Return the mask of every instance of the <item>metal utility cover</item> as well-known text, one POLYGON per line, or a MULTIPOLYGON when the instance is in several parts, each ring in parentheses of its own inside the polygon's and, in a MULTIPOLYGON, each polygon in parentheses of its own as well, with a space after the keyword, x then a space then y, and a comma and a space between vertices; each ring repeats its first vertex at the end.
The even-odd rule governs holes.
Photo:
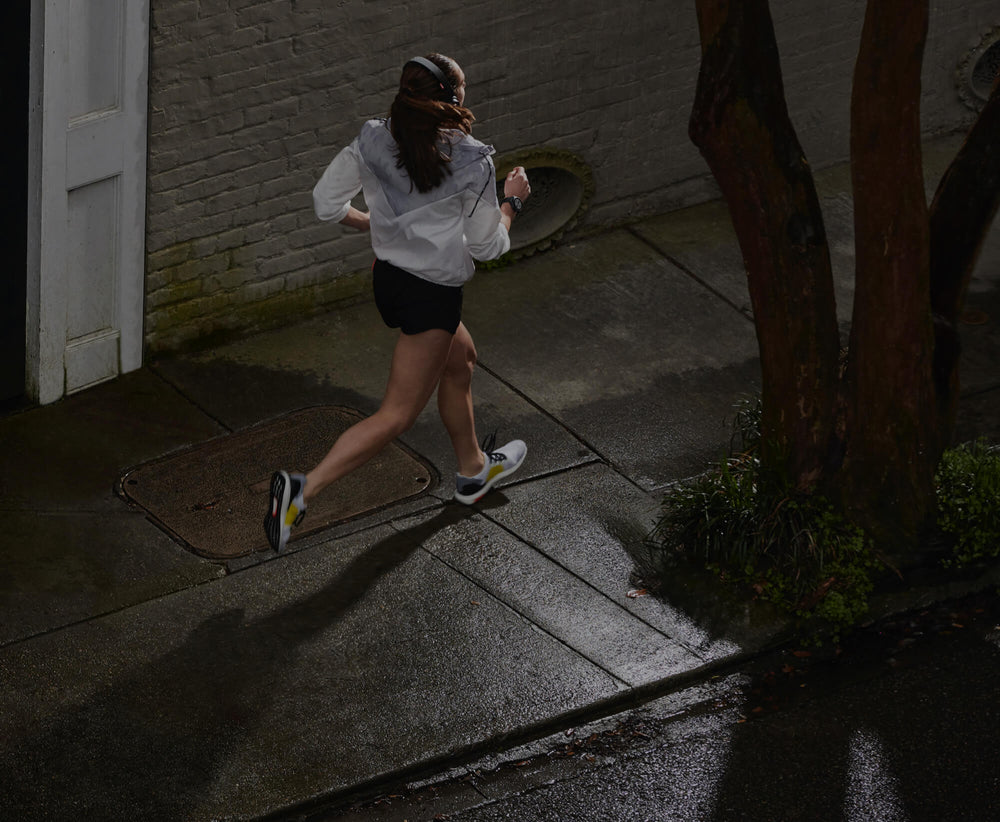
MULTIPOLYGON (((324 406, 302 410, 255 427, 239 431, 157 459, 129 470, 120 479, 120 491, 125 498, 145 509, 160 526, 200 556, 217 560, 230 559, 262 550, 270 550, 262 527, 271 475, 275 469, 306 471, 318 463, 341 433, 364 417, 352 409, 324 406)), ((293 537, 315 532, 422 494, 430 488, 435 473, 428 463, 395 441, 371 461, 332 486, 310 504, 302 524, 293 531, 293 537)))

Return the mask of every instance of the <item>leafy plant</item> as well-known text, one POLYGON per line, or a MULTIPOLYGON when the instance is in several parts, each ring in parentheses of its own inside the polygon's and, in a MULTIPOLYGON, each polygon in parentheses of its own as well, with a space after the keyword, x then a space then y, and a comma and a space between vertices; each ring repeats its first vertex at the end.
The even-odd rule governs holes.
POLYGON ((866 614, 873 574, 878 566, 864 533, 834 512, 829 502, 819 495, 797 492, 779 478, 765 473, 756 454, 759 444, 759 401, 743 403, 736 416, 731 446, 743 448, 710 471, 673 487, 664 499, 659 519, 648 540, 659 550, 702 563, 723 577, 798 618, 806 634, 834 633, 856 623, 866 614))
POLYGON ((937 500, 937 527, 953 543, 953 558, 949 563, 960 566, 1000 556, 1000 449, 990 448, 983 439, 945 451, 935 477, 937 500))

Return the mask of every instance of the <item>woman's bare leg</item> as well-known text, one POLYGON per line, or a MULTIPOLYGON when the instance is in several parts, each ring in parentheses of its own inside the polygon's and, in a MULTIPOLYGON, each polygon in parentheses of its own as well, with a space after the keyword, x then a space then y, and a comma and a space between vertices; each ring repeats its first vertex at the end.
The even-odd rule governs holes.
POLYGON ((308 501, 330 484, 359 467, 378 454, 387 444, 410 428, 429 400, 439 382, 448 359, 453 337, 445 330, 434 329, 414 335, 400 334, 394 350, 386 391, 381 406, 375 414, 355 424, 341 435, 321 462, 306 475, 304 498, 308 501))
POLYGON ((450 436, 457 460, 459 473, 465 476, 475 476, 484 468, 484 459, 476 436, 471 386, 473 370, 476 363, 476 351, 472 338, 464 324, 460 324, 453 339, 438 387, 438 409, 444 425, 450 436))

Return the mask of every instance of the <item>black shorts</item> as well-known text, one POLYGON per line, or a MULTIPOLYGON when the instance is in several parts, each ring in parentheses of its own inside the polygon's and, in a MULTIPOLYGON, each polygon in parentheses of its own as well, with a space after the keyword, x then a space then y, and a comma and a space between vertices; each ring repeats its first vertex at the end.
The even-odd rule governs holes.
POLYGON ((400 328, 403 333, 411 335, 434 329, 442 329, 452 334, 456 332, 460 322, 463 296, 463 286, 448 286, 425 280, 382 260, 376 260, 373 266, 373 286, 375 301, 384 322, 391 328, 400 328))

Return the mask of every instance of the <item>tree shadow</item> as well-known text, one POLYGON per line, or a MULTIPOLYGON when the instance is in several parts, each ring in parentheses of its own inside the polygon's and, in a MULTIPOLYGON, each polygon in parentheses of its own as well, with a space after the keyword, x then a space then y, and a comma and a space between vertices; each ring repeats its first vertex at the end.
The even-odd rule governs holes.
MULTIPOLYGON (((746 688, 748 721, 734 727, 724 775, 717 783, 713 820, 727 820, 960 820, 998 818, 1000 791, 994 756, 1000 713, 996 700, 995 674, 1000 668, 1000 648, 975 637, 976 631, 950 627, 946 608, 942 617, 919 633, 904 634, 891 622, 868 639, 869 648, 849 647, 850 660, 825 660, 810 671, 779 669, 759 674, 746 688)), ((994 601, 992 619, 1000 616, 994 601)))

